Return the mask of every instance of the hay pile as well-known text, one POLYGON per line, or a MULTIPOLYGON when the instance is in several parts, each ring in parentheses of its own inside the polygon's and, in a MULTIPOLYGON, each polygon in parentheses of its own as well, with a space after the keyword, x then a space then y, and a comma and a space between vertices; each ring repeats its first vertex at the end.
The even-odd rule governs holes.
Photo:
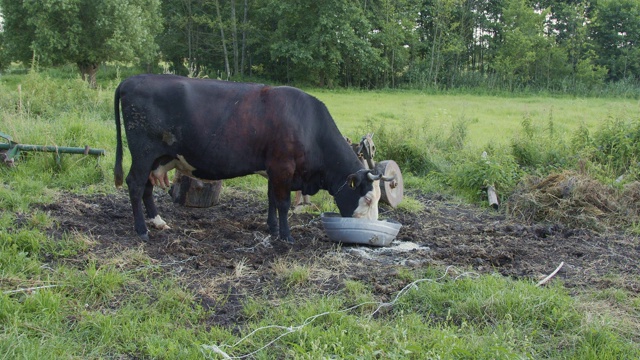
POLYGON ((638 222, 639 217, 640 183, 636 182, 630 183, 619 189, 605 185, 585 175, 570 171, 565 171, 542 178, 531 176, 522 181, 507 202, 507 212, 511 215, 529 222, 539 222, 558 223, 573 227, 600 230, 629 227, 638 222))

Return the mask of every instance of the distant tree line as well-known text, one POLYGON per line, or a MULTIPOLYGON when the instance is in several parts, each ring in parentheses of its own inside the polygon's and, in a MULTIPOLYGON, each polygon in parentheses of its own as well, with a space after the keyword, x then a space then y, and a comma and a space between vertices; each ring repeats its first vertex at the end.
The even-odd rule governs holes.
POLYGON ((481 86, 508 89, 530 88, 557 91, 598 86, 608 82, 640 83, 640 0, 251 0, 109 0, 0 0, 3 22, 1 37, 0 66, 13 61, 37 61, 44 66, 74 62, 89 81, 99 64, 106 61, 121 61, 152 65, 163 61, 171 72, 238 80, 256 78, 277 82, 329 87, 389 88, 452 88, 481 86))

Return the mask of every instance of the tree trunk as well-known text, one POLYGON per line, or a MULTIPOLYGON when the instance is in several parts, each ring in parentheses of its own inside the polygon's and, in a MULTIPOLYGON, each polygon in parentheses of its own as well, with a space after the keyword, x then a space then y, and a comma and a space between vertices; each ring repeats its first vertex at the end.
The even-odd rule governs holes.
POLYGON ((96 75, 100 64, 95 63, 85 62, 78 62, 77 64, 79 69, 81 73, 82 80, 89 83, 90 88, 94 89, 97 88, 97 84, 96 75))
POLYGON ((246 38, 247 26, 248 4, 248 0, 244 0, 244 14, 243 18, 242 35, 242 39, 241 60, 240 73, 243 78, 244 76, 245 61, 246 51, 246 38))
POLYGON ((193 42, 192 44, 193 36, 193 18, 191 2, 190 0, 186 2, 188 14, 187 24, 186 27, 187 35, 188 57, 188 64, 189 72, 195 68, 195 62, 193 54, 193 42))
POLYGON ((232 32, 232 39, 234 66, 234 74, 239 74, 239 48, 238 43, 237 28, 236 9, 235 0, 231 0, 231 10, 232 32))
POLYGON ((226 80, 229 80, 230 76, 230 69, 228 53, 226 45, 226 42, 224 32, 221 15, 220 13, 219 2, 220 1, 216 0, 215 2, 217 14, 217 18, 219 25, 220 29, 223 48, 223 51, 225 63, 225 69, 227 77, 226 80))

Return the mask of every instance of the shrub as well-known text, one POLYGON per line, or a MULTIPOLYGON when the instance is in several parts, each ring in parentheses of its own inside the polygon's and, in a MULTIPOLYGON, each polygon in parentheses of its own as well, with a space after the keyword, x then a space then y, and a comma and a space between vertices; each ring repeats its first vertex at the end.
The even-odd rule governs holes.
MULTIPOLYGON (((638 169, 638 162, 640 159, 640 122, 620 119, 610 119, 603 123, 602 127, 591 136, 585 139, 583 134, 583 142, 576 141, 576 145, 582 145, 582 147, 590 150, 590 160, 602 166, 614 178, 628 173, 630 169, 638 169)), ((635 172, 631 174, 635 176, 635 172)))
POLYGON ((563 168, 571 164, 573 157, 570 148, 562 137, 555 131, 553 119, 550 119, 546 129, 540 128, 534 126, 529 116, 525 116, 522 122, 522 133, 510 141, 511 154, 517 164, 527 171, 532 172, 545 172, 549 169, 563 168))
POLYGON ((500 149, 489 149, 481 154, 468 152, 460 154, 458 161, 456 161, 449 178, 450 185, 474 202, 487 199, 484 194, 488 186, 494 186, 497 192, 501 198, 506 198, 512 191, 521 176, 521 170, 511 155, 500 149))

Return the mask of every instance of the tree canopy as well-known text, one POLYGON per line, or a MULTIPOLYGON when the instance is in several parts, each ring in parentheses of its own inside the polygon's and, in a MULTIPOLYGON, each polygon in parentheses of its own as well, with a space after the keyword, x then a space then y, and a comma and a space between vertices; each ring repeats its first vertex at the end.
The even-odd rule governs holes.
POLYGON ((456 0, 289 0, 113 0, 108 2, 95 0, 0 0, 4 23, 0 59, 29 61, 35 57, 42 64, 76 63, 84 75, 90 77, 100 63, 112 60, 155 64, 160 60, 168 63, 171 71, 180 74, 201 74, 228 79, 260 78, 269 81, 331 87, 336 86, 367 88, 425 87, 446 88, 482 86, 509 89, 530 88, 559 91, 577 87, 588 88, 609 82, 622 81, 640 85, 640 3, 636 0, 456 0))
POLYGON ((68 63, 76 63, 83 77, 95 87, 95 77, 99 64, 106 61, 134 61, 149 62, 157 60, 157 48, 155 37, 161 31, 160 0, 112 0, 108 1, 90 0, 53 0, 31 1, 0 0, 0 4, 4 20, 4 51, 14 60, 28 61, 34 58, 42 65, 54 65, 68 63))

